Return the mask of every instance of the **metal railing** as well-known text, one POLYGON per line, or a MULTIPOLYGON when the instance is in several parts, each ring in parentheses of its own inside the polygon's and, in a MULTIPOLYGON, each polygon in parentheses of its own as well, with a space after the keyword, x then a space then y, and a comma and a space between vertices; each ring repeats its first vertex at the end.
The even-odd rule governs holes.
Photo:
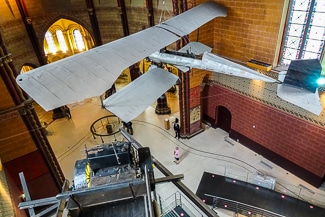
MULTIPOLYGON (((266 168, 263 172, 259 170, 253 166, 245 162, 230 158, 228 156, 224 156, 220 155, 217 159, 221 162, 227 162, 227 167, 226 165, 216 164, 215 171, 207 171, 209 172, 249 183, 256 184, 255 179, 257 175, 265 176, 272 175, 272 163, 270 163, 266 160, 259 163, 266 168), (266 174, 264 171, 271 171, 266 174), (233 167, 228 165, 233 163, 233 167)), ((318 207, 325 208, 325 193, 319 192, 315 192, 307 187, 303 185, 294 185, 278 179, 277 178, 273 190, 280 193, 287 195, 306 202, 318 207)), ((232 145, 236 145, 238 143, 227 136, 226 136, 224 140, 232 145)))
POLYGON ((187 215, 195 217, 203 216, 201 212, 185 197, 179 192, 177 192, 168 197, 169 198, 163 199, 160 195, 159 197, 158 195, 161 212, 161 216, 166 217, 180 216, 175 210, 176 207, 179 206, 185 211, 187 215))
MULTIPOLYGON (((323 194, 315 192, 308 188, 300 184, 301 185, 295 185, 276 179, 275 185, 273 190, 280 193, 303 201, 322 208, 325 208, 325 191, 324 194, 323 194)), ((218 170, 223 170, 223 172, 217 172, 219 173, 213 172, 213 173, 221 175, 248 183, 258 185, 256 182, 256 176, 260 175, 262 176, 266 174, 260 174, 257 170, 256 172, 246 171, 242 170, 240 171, 231 167, 221 166, 218 170)), ((260 185, 264 188, 265 186, 260 185)))
POLYGON ((237 201, 231 200, 216 196, 207 194, 204 195, 214 198, 213 199, 213 208, 217 208, 216 207, 225 209, 233 211, 233 212, 248 216, 261 215, 259 216, 268 217, 285 217, 285 216, 263 209, 253 206, 243 203, 237 201))

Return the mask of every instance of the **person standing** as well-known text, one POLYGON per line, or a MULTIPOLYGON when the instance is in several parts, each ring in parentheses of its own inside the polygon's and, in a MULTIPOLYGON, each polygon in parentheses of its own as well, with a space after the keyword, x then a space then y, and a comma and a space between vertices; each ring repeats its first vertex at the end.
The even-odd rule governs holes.
POLYGON ((173 161, 177 164, 179 164, 180 155, 180 151, 178 147, 176 147, 174 151, 174 155, 175 161, 173 161))
POLYGON ((70 188, 69 189, 70 191, 74 191, 75 189, 74 179, 73 181, 72 179, 72 184, 70 188))
POLYGON ((174 124, 175 138, 177 137, 179 140, 180 136, 180 126, 178 122, 179 122, 178 118, 176 118, 174 124))

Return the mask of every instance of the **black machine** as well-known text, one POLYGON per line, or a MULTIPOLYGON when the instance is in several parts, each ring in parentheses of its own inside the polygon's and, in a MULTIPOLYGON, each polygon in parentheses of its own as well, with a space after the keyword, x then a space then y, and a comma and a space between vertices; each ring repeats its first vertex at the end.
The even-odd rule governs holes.
POLYGON ((57 209, 55 216, 63 216, 62 214, 64 209, 68 210, 68 216, 74 217, 93 216, 159 216, 159 210, 154 210, 155 204, 155 195, 155 185, 155 181, 153 169, 153 163, 149 147, 143 147, 138 143, 121 127, 120 131, 128 141, 120 141, 104 144, 85 150, 86 158, 76 161, 74 171, 73 188, 63 187, 63 191, 55 197, 38 200, 23 202, 19 204, 19 208, 24 209, 34 212, 31 207, 43 206, 47 204, 55 204, 53 207, 57 209))
MULTIPOLYGON (((121 141, 100 145, 90 149, 86 149, 86 158, 81 160, 76 161, 74 172, 74 184, 75 190, 61 194, 70 196, 67 206, 70 216, 90 216, 95 212, 104 216, 109 213, 112 216, 123 216, 132 211, 132 216, 154 216, 153 206, 151 202, 151 193, 154 189, 155 185, 154 181, 153 164, 149 148, 144 147, 140 147, 132 142, 119 142, 121 141), (128 209, 131 205, 132 209, 128 209)), ((59 194, 57 197, 61 197, 59 194)))

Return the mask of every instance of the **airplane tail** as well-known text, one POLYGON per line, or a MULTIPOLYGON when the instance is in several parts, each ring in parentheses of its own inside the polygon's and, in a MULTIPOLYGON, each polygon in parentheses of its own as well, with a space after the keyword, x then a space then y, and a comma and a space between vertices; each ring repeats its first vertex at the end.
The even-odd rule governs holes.
POLYGON ((212 48, 206 45, 199 42, 191 42, 189 43, 180 49, 179 48, 178 52, 194 54, 195 55, 201 55, 206 52, 211 52, 212 50, 212 48))
MULTIPOLYGON (((279 84, 278 83, 277 91, 277 95, 282 99, 293 104, 302 108, 310 112, 319 116, 321 114, 322 110, 322 106, 319 95, 318 90, 317 88, 315 92, 312 92, 302 88, 298 88, 295 86, 283 83, 279 84)), ((283 81, 286 75, 286 72, 280 72, 279 75, 279 81, 283 81)))

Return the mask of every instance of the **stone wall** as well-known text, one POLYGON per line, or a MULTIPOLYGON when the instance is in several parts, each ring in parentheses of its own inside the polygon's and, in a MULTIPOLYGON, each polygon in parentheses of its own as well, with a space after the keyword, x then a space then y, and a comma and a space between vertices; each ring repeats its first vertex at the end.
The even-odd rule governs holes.
POLYGON ((11 200, 11 196, 9 188, 4 171, 0 171, 0 189, 1 187, 0 196, 0 216, 5 217, 10 217, 15 216, 14 212, 13 211, 13 205, 11 200))

